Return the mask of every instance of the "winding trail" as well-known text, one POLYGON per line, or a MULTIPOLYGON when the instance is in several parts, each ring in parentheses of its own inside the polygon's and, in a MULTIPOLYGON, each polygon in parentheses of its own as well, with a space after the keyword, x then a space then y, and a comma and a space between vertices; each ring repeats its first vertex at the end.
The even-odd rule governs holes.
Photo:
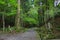
POLYGON ((28 31, 21 34, 22 33, 20 33, 13 35, 4 34, 6 35, 0 35, 0 40, 40 40, 40 38, 36 35, 38 35, 36 31, 32 30, 28 30, 28 31))

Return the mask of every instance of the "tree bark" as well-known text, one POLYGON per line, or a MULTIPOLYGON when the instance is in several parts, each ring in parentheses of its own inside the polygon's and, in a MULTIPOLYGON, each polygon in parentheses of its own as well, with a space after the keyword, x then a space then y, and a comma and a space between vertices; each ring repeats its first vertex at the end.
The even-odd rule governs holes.
POLYGON ((4 18, 5 20, 4 16, 4 12, 2 16, 3 24, 3 33, 5 29, 5 22, 4 18))
POLYGON ((15 22, 15 25, 19 30, 20 26, 20 0, 18 0, 17 3, 18 3, 17 10, 15 22))

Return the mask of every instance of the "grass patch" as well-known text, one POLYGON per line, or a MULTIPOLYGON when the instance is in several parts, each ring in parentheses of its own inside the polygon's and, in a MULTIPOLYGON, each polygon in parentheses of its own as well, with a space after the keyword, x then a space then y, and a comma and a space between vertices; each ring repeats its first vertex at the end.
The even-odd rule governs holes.
POLYGON ((18 33, 22 32, 20 33, 22 33, 28 30, 27 28, 22 28, 22 27, 18 29, 15 27, 9 27, 7 28, 4 29, 4 32, 3 31, 1 27, 0 32, 1 33, 13 33, 13 34, 18 33))

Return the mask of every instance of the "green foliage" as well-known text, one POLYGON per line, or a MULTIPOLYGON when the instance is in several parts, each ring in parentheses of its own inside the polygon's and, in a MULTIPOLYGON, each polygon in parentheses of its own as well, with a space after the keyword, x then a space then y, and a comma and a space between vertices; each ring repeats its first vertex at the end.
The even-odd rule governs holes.
MULTIPOLYGON (((43 19, 43 23, 44 23, 44 19, 48 20, 49 18, 54 18, 56 15, 59 15, 60 16, 60 9, 59 8, 60 7, 60 4, 58 5, 58 7, 54 7, 54 0, 35 0, 32 2, 32 0, 20 0, 21 2, 20 2, 20 11, 21 13, 20 13, 21 20, 26 23, 28 23, 34 26, 35 27, 35 25, 38 25, 40 21, 40 25, 42 23, 42 19, 43 19), (40 6, 40 2, 42 2, 42 6, 40 6), (40 13, 38 13, 38 10, 40 11, 40 13), (43 10, 43 13, 41 14, 41 12, 43 10), (31 6, 34 5, 34 8, 31 6), (35 25, 32 24, 35 24, 35 25), (39 16, 39 18, 38 17, 39 16), (41 19, 39 20, 39 19, 41 19), (41 10, 40 10, 41 9, 41 10), (39 15, 40 14, 40 15, 39 15)), ((6 23, 5 23, 7 25, 5 31, 10 32, 12 31, 12 32, 15 31, 16 32, 22 31, 22 29, 16 29, 16 27, 14 25, 15 24, 15 17, 16 17, 16 13, 17 13, 17 0, 0 0, 0 25, 1 25, 1 28, 2 28, 2 16, 4 14, 5 17, 5 21, 6 23), (14 27, 11 27, 9 30, 8 26, 13 24, 14 27), (10 30, 10 29, 12 29, 10 30)), ((41 38, 42 37, 43 40, 45 38, 46 39, 46 38, 54 38, 54 35, 51 33, 52 31, 51 32, 47 30, 45 26, 38 29, 37 30, 41 38), (50 32, 49 34, 48 32, 50 32), (48 37, 45 37, 48 36, 48 37)), ((59 28, 56 28, 57 29, 60 30, 60 25, 59 28)), ((26 28, 25 30, 23 29, 23 31, 27 30, 26 28)), ((25 24, 26 25, 26 24, 25 24)), ((1 29, 2 30, 2 29, 1 29)))
POLYGON ((52 18, 56 16, 58 13, 59 11, 60 13, 60 9, 56 8, 52 7, 54 8, 48 9, 50 10, 45 11, 44 15, 46 16, 46 15, 51 18, 52 16, 52 18))
POLYGON ((7 0, 3 1, 5 0, 0 0, 0 13, 3 12, 4 12, 5 16, 14 15, 16 12, 17 4, 17 0, 7 0))
POLYGON ((36 31, 37 31, 39 35, 42 40, 52 39, 56 38, 55 37, 52 30, 51 31, 47 30, 45 26, 43 26, 41 27, 36 29, 36 31))
POLYGON ((31 8, 29 12, 28 10, 28 13, 22 14, 22 16, 23 18, 22 17, 23 21, 27 22, 31 24, 38 24, 38 13, 36 8, 31 8))

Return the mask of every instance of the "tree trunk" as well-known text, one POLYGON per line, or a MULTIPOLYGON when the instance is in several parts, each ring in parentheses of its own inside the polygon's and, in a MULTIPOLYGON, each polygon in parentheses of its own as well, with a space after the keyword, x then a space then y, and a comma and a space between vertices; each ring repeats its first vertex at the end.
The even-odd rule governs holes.
POLYGON ((17 13, 16 14, 15 25, 19 30, 20 26, 20 0, 16 1, 18 2, 17 13))
POLYGON ((4 12, 2 16, 3 24, 3 33, 5 29, 5 23, 4 16, 4 12))

